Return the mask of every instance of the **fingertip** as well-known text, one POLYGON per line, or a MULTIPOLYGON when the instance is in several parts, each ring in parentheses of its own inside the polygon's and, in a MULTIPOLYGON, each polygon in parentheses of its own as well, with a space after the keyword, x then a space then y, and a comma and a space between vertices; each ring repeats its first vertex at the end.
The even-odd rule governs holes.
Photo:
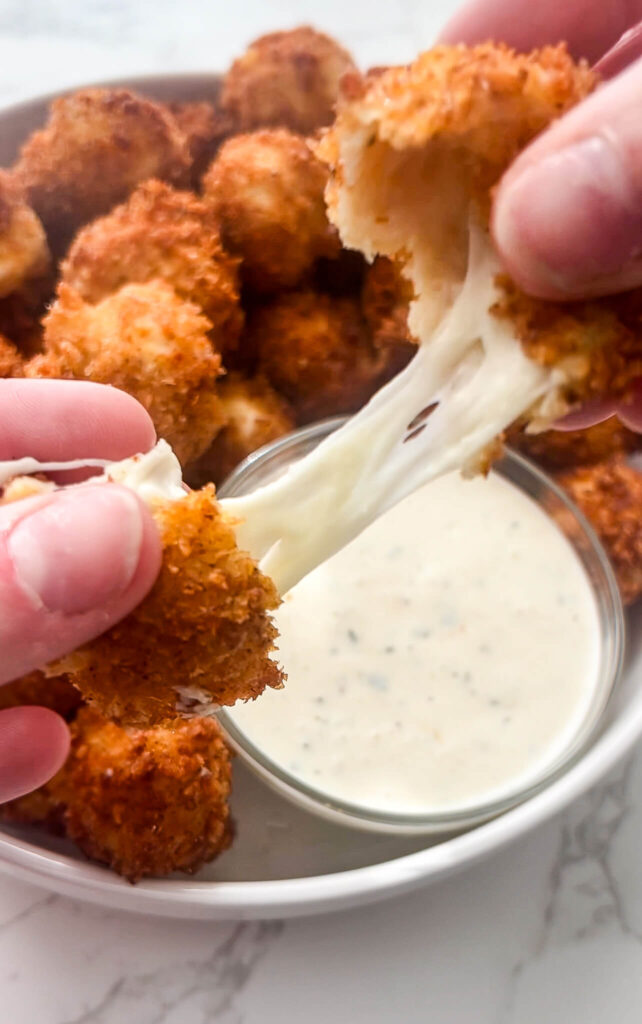
POLYGON ((33 791, 49 781, 60 769, 68 756, 70 744, 69 728, 61 717, 49 709, 35 706, 8 709, 0 712, 0 802, 11 800, 33 791))

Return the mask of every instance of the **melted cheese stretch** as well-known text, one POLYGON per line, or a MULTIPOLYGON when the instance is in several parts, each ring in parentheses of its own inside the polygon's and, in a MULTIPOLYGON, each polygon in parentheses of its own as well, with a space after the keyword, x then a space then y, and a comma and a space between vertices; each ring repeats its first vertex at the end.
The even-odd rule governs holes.
POLYGON ((222 506, 241 521, 237 529, 238 544, 249 551, 282 594, 344 546, 376 518, 428 481, 470 463, 511 423, 556 387, 556 375, 527 358, 507 323, 488 312, 496 297, 494 279, 499 269, 486 234, 472 232, 468 274, 458 296, 430 338, 424 340, 408 367, 375 395, 360 412, 278 479, 246 496, 222 500, 222 506), (436 408, 413 430, 413 419, 433 404, 436 408))

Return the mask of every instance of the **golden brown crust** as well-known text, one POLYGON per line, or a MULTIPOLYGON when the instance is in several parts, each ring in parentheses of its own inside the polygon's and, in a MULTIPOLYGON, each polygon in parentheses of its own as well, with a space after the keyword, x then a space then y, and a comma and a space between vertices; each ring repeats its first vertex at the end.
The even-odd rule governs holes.
POLYGON ((43 672, 36 670, 16 680, 0 686, 0 710, 21 706, 41 706, 54 711, 68 720, 82 703, 81 695, 68 678, 63 675, 48 679, 43 672))
POLYGON ((221 370, 220 356, 213 349, 209 339, 210 323, 195 306, 180 299, 169 285, 157 279, 143 284, 126 285, 94 306, 87 303, 65 283, 60 285, 56 302, 44 321, 46 352, 26 365, 28 376, 85 379, 113 385, 133 395, 150 413, 158 434, 171 444, 180 460, 186 462, 199 456, 207 447, 224 422, 216 392, 216 380, 221 370))
POLYGON ((579 430, 564 431, 551 429, 538 433, 527 433, 518 423, 507 435, 505 442, 549 469, 560 470, 577 466, 585 466, 604 461, 615 455, 633 451, 641 446, 640 436, 626 428, 615 415, 602 422, 579 430))
POLYGON ((124 284, 161 279, 170 284, 178 295, 200 307, 212 324, 212 338, 218 350, 223 352, 235 346, 242 326, 243 317, 239 302, 238 260, 224 251, 220 239, 217 220, 210 206, 188 191, 178 191, 156 179, 140 185, 126 203, 83 228, 76 237, 61 268, 61 280, 71 286, 88 302, 95 303, 116 291, 124 284))
POLYGON ((370 344, 358 302, 348 298, 335 298, 310 290, 282 294, 258 310, 249 319, 245 343, 257 356, 258 368, 293 405, 298 423, 305 423, 323 417, 356 411, 381 386, 386 368, 370 344))
POLYGON ((342 74, 355 69, 351 56, 331 38, 305 25, 289 31, 271 33, 255 40, 243 55, 234 62, 225 77, 220 106, 231 115, 242 131, 264 126, 283 126, 306 134, 331 123, 342 74))
POLYGON ((0 335, 0 378, 4 378, 22 376, 23 372, 23 361, 16 347, 6 338, 0 335))
POLYGON ((268 292, 295 286, 310 271, 316 258, 338 254, 339 244, 336 232, 327 219, 323 194, 327 176, 323 167, 313 155, 302 137, 284 129, 276 129, 235 136, 224 144, 203 179, 204 198, 210 203, 220 219, 222 236, 227 247, 241 257, 243 278, 256 291, 268 292))
POLYGON ((611 460, 588 467, 584 467, 559 475, 558 481, 576 503, 592 525, 611 560, 624 602, 630 605, 642 595, 642 474, 627 464, 623 458, 616 457, 611 460))
POLYGON ((232 117, 212 102, 172 103, 167 106, 186 139, 191 161, 190 180, 193 188, 197 188, 204 172, 225 139, 236 132, 237 128, 232 117))
POLYGON ((51 105, 49 119, 43 128, 33 134, 23 146, 15 170, 17 178, 24 187, 30 202, 42 220, 56 251, 60 252, 76 228, 121 202, 138 183, 152 177, 179 183, 184 180, 189 164, 186 140, 170 113, 161 106, 126 89, 85 89, 55 100, 51 105))
POLYGON ((211 711, 212 704, 228 704, 258 696, 266 686, 280 687, 283 675, 270 656, 277 634, 269 613, 280 603, 273 583, 259 571, 251 557, 237 548, 233 526, 226 520, 215 499, 212 486, 176 502, 159 504, 153 508, 163 544, 163 563, 159 577, 145 600, 126 618, 86 646, 60 660, 53 671, 67 672, 82 694, 109 717, 124 724, 148 726, 174 718, 179 714, 190 715, 211 711))
POLYGON ((43 277, 47 274, 50 264, 50 256, 44 228, 34 210, 29 207, 25 199, 24 192, 15 177, 4 171, 0 171, 0 299, 4 298, 24 286, 26 282, 43 277))
POLYGON ((186 471, 186 480, 194 487, 210 482, 221 484, 243 459, 257 449, 294 429, 295 422, 292 410, 288 402, 261 376, 247 378, 238 373, 230 373, 219 384, 219 396, 226 421, 226 425, 203 456, 186 471))
POLYGON ((417 342, 413 339, 408 326, 408 316, 409 304, 413 297, 413 290, 410 282, 405 279, 394 262, 383 257, 378 257, 366 271, 365 278, 361 294, 361 306, 365 320, 370 330, 373 347, 387 357, 395 368, 395 372, 403 368, 416 352, 417 342))
POLYGON ((163 876, 178 870, 192 873, 230 846, 232 831, 228 802, 231 783, 231 758, 217 725, 212 719, 178 722, 167 728, 126 730, 102 718, 94 709, 81 709, 72 727, 72 752, 65 767, 51 786, 64 809, 64 824, 67 833, 88 857, 104 863, 133 882, 148 876, 163 876))

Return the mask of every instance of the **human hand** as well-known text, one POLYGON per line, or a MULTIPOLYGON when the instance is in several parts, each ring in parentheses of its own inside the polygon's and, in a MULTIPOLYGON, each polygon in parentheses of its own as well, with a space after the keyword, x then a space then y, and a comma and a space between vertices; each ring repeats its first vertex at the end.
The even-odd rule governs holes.
MULTIPOLYGON (((150 513, 133 492, 112 484, 44 494, 0 507, 0 685, 41 666, 100 634, 134 608, 151 588, 160 567, 161 554, 158 534, 150 513)), ((0 461, 28 455, 51 461, 90 457, 116 460, 150 448, 155 440, 153 425, 143 408, 125 393, 97 384, 71 381, 0 379, 0 461)), ((24 707, 0 711, 0 802, 20 796, 46 782, 63 764, 69 745, 68 729, 61 718, 45 708, 24 707)))
MULTIPOLYGON (((572 54, 593 61, 604 78, 612 79, 543 133, 517 159, 500 182, 495 198, 492 219, 494 241, 510 274, 525 291, 546 299, 574 299, 610 294, 642 285, 642 121, 639 115, 642 90, 642 39, 642 0, 610 0, 609 4, 586 0, 473 0, 446 26, 442 41, 474 43, 491 38, 504 41, 522 51, 565 39, 572 54)), ((561 425, 573 430, 616 413, 630 428, 642 431, 642 386, 625 405, 598 403, 574 415, 561 425)))

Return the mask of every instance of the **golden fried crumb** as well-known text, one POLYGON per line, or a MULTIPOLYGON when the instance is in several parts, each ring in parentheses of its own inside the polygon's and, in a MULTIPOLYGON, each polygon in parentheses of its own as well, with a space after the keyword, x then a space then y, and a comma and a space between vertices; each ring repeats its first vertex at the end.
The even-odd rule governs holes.
POLYGON ((316 258, 338 254, 339 244, 336 232, 328 223, 323 195, 327 175, 323 167, 313 155, 302 137, 284 129, 274 129, 233 137, 224 144, 203 179, 204 198, 211 203, 220 220, 223 239, 230 250, 241 257, 244 280, 255 290, 269 292, 294 286, 310 271, 316 258))
POLYGON ((85 698, 94 703, 106 716, 127 725, 148 726, 182 715, 191 716, 211 712, 213 706, 257 697, 266 686, 280 687, 283 675, 270 656, 277 634, 269 613, 280 603, 273 583, 259 571, 254 561, 236 546, 234 529, 219 508, 211 486, 175 502, 159 503, 152 508, 163 543, 163 569, 150 593, 131 614, 95 640, 62 659, 50 671, 68 673, 85 698))
POLYGON ((341 76, 355 67, 351 56, 331 38, 306 26, 289 31, 278 32, 263 36, 254 41, 243 55, 235 61, 225 77, 221 99, 221 107, 230 114, 242 131, 264 126, 283 126, 307 135, 332 121, 341 76))
POLYGON ((64 825, 68 835, 88 857, 106 864, 133 882, 148 876, 165 876, 174 871, 194 872, 229 847, 233 835, 228 804, 231 782, 231 758, 216 722, 211 719, 178 722, 167 728, 126 730, 105 719, 91 708, 81 710, 72 726, 72 751, 66 765, 50 786, 64 809, 64 825))
POLYGON ((382 364, 369 343, 366 328, 356 299, 335 298, 309 290, 283 294, 256 311, 249 321, 245 342, 257 355, 259 369, 293 405, 298 423, 304 423, 327 416, 351 412, 359 409, 382 383, 382 364))
POLYGON ((0 333, 8 338, 16 346, 23 357, 28 358, 42 351, 43 345, 43 332, 41 320, 46 308, 43 298, 48 297, 47 291, 43 294, 38 281, 38 287, 32 288, 28 285, 0 300, 0 333))
POLYGON ((36 670, 16 680, 0 686, 0 710, 21 706, 41 706, 54 711, 68 720, 83 702, 80 693, 64 675, 48 679, 43 672, 36 670))
POLYGON ((176 190, 160 181, 152 180, 141 185, 124 204, 82 229, 75 239, 61 268, 61 279, 72 287, 88 302, 96 303, 128 283, 142 283, 158 277, 170 284, 178 295, 200 307, 212 324, 212 340, 219 351, 223 352, 235 346, 242 326, 242 313, 239 302, 238 261, 226 253, 221 245, 217 220, 210 206, 189 192, 176 190))
POLYGON ((78 293, 64 283, 60 285, 57 300, 44 321, 46 351, 26 365, 28 376, 85 379, 113 385, 133 395, 148 411, 159 435, 171 444, 180 460, 187 462, 199 456, 208 446, 224 422, 216 392, 216 379, 220 372, 220 356, 213 349, 209 339, 210 323, 195 306, 180 299, 167 283, 156 280, 143 284, 128 285, 94 305, 86 304, 78 293))
POLYGON ((378 351, 387 355, 398 371, 403 368, 416 352, 417 343, 412 337, 407 323, 409 306, 413 296, 412 286, 402 275, 398 267, 390 260, 379 256, 366 271, 365 278, 361 294, 361 304, 364 317, 370 330, 373 347, 378 351))
POLYGON ((624 602, 630 605, 642 595, 642 474, 627 464, 622 457, 616 457, 611 460, 588 467, 579 468, 559 475, 558 481, 582 511, 593 527, 611 560, 624 602))
POLYGON ((506 439, 508 444, 550 469, 562 469, 575 466, 584 466, 604 461, 614 455, 633 451, 641 445, 641 438, 626 427, 614 416, 602 422, 582 429, 569 431, 549 430, 538 433, 527 432, 518 425, 509 432, 506 439))
POLYGON ((231 116, 215 104, 207 102, 168 103, 169 109, 186 138, 191 160, 190 178, 192 187, 197 188, 203 174, 223 142, 237 130, 231 116))
POLYGON ((22 376, 23 372, 23 362, 17 348, 6 338, 0 335, 0 378, 4 378, 22 376))
POLYGON ((0 299, 23 287, 26 281, 45 276, 49 268, 50 256, 44 229, 37 215, 26 203, 23 191, 14 177, 0 170, 0 299))
POLYGON ((222 483, 243 459, 257 449, 294 429, 295 420, 288 402, 262 377, 245 378, 240 373, 230 373, 219 384, 219 397, 227 423, 208 450, 196 463, 189 467, 186 473, 187 482, 194 486, 201 486, 208 482, 222 483))
POLYGON ((155 177, 172 182, 181 182, 187 173, 189 158, 186 140, 170 113, 161 106, 126 89, 85 89, 52 101, 48 123, 30 137, 22 147, 15 171, 18 180, 25 187, 29 201, 39 215, 56 250, 60 251, 77 228, 122 201, 135 186, 148 178, 155 177))

